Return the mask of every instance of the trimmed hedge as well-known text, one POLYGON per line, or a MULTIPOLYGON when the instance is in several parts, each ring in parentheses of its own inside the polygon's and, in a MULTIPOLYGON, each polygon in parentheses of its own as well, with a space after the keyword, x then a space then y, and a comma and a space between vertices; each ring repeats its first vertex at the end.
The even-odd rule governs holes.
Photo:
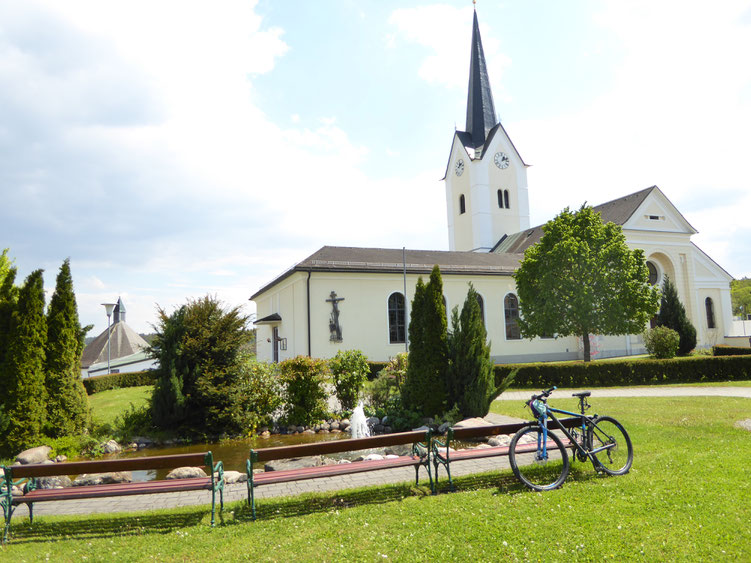
POLYGON ((89 396, 98 392, 114 389, 155 384, 156 380, 156 371, 152 370, 146 370, 137 372, 110 374, 83 379, 84 386, 89 396))
POLYGON ((745 380, 751 379, 751 355, 718 357, 704 356, 677 358, 662 360, 637 360, 618 362, 614 361, 583 363, 548 363, 495 365, 495 385, 500 385, 506 375, 514 369, 519 369, 512 387, 541 389, 553 386, 564 387, 654 385, 676 383, 745 380))
POLYGON ((723 345, 717 345, 712 347, 713 356, 728 356, 747 355, 751 355, 751 348, 723 345))

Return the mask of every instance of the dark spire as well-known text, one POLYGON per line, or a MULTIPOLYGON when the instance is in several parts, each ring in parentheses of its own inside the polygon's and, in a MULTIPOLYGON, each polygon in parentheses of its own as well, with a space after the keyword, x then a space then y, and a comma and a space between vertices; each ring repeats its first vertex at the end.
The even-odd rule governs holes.
POLYGON ((113 311, 114 315, 113 320, 113 325, 121 321, 125 323, 126 317, 126 310, 122 301, 119 296, 116 306, 113 311))
POLYGON ((474 148, 478 148, 485 144, 488 132, 498 123, 496 116, 479 29, 477 15, 475 10, 473 21, 470 73, 469 78, 466 124, 466 131, 471 135, 474 148))

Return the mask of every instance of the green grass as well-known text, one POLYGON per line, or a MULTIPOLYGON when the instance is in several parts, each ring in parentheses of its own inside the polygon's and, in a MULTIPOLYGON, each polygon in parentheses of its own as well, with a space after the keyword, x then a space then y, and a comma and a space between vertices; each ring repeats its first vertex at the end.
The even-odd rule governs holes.
MULTIPOLYGON (((0 554, 15 561, 45 559, 60 561, 138 560, 183 561, 214 560, 219 553, 223 560, 298 561, 430 561, 437 560, 482 561, 579 561, 622 560, 743 561, 751 550, 751 468, 751 434, 734 426, 735 421, 751 417, 751 401, 744 398, 653 398, 593 399, 594 411, 616 416, 630 432, 636 450, 633 471, 622 477, 597 476, 589 464, 576 463, 563 489, 543 494, 526 491, 507 473, 494 473, 457 479, 458 492, 431 496, 426 488, 408 484, 259 501, 260 520, 252 523, 243 502, 226 506, 222 524, 211 530, 206 506, 140 514, 69 517, 39 517, 32 530, 22 518, 14 522, 15 538, 0 554)), ((524 408, 515 402, 493 403, 495 412, 525 417, 524 408)), ((575 399, 555 401, 562 408, 574 408, 575 399)), ((441 472, 441 486, 447 482, 441 472)))
POLYGON ((117 416, 126 411, 131 403, 137 407, 145 406, 148 402, 153 388, 153 386, 146 386, 130 387, 99 392, 89 396, 89 401, 91 408, 93 417, 98 424, 113 424, 117 416))

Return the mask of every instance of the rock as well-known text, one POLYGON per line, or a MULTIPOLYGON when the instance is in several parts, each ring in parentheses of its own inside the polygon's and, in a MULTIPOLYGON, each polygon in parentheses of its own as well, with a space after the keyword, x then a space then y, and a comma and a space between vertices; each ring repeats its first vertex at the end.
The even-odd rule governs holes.
POLYGON ((400 456, 407 455, 411 454, 412 449, 410 444, 404 444, 402 445, 398 445, 386 447, 383 452, 387 455, 393 455, 400 456))
POLYGON ((488 444, 482 443, 484 444, 479 444, 473 448, 470 449, 488 449, 492 447, 488 444))
POLYGON ((393 432, 393 431, 392 427, 388 426, 384 426, 383 433, 385 434, 389 434, 393 432))
POLYGON ((740 428, 743 429, 751 431, 751 419, 744 419, 746 420, 737 421, 735 425, 740 428))
POLYGON ((72 486, 81 486, 107 484, 123 483, 132 481, 132 476, 131 472, 114 472, 110 473, 90 474, 84 474, 79 476, 73 481, 72 486))
POLYGON ((43 477, 37 478, 37 489, 59 489, 64 488, 71 487, 73 483, 68 476, 52 476, 48 477, 43 477))
POLYGON ((374 454, 369 454, 364 457, 364 461, 372 461, 383 460, 384 456, 380 454, 378 454, 372 453, 374 454))
POLYGON ((226 484, 231 484, 235 483, 246 482, 248 478, 247 473, 243 472, 233 471, 224 471, 224 479, 226 484))
POLYGON ((381 424, 383 424, 385 426, 389 423, 388 414, 381 419, 381 424))
POLYGON ((111 454, 118 453, 122 451, 122 447, 114 440, 109 440, 108 442, 100 444, 100 447, 105 454, 111 454))
POLYGON ((305 427, 303 426, 297 426, 296 429, 297 432, 300 433, 301 433, 305 431, 305 427))
POLYGON ((421 423, 424 425, 431 425, 434 423, 434 419, 431 417, 428 417, 421 419, 421 423))
POLYGON ((340 423, 337 421, 335 421, 330 424, 330 430, 340 430, 340 423))
POLYGON ((269 438, 271 435, 269 431, 267 430, 263 432, 261 432, 260 437, 263 438, 269 438))
POLYGON ((302 431, 303 434, 313 434, 317 433, 315 431, 311 429, 307 429, 302 431))
POLYGON ((378 434, 383 433, 384 428, 385 428, 382 424, 378 423, 379 424, 374 425, 372 429, 374 433, 378 434))
POLYGON ((150 438, 146 437, 142 437, 138 436, 140 437, 134 437, 133 436, 132 441, 138 444, 138 448, 141 449, 147 447, 151 447, 154 443, 154 441, 150 438))
POLYGON ((11 490, 13 496, 23 496, 24 492, 23 490, 18 487, 14 485, 11 490))
POLYGON ((333 429, 329 432, 334 433, 341 433, 342 431, 338 429, 333 429))
POLYGON ((166 479, 182 479, 191 478, 206 477, 207 475, 203 469, 199 467, 179 467, 174 469, 167 474, 166 479))
POLYGON ((45 445, 46 446, 40 446, 22 451, 16 457, 16 461, 23 465, 40 463, 48 459, 51 448, 45 445))
POLYGON ((445 434, 447 431, 451 426, 450 422, 445 422, 439 426, 437 431, 441 434, 445 434))
POLYGON ((290 425, 286 428, 289 433, 293 433, 297 432, 297 426, 295 425, 290 425))
POLYGON ((287 460, 276 460, 265 464, 264 467, 265 471, 278 471, 296 469, 308 467, 316 467, 322 465, 322 459, 319 457, 306 457, 302 458, 299 458, 287 460))
POLYGON ((331 465, 336 465, 338 461, 332 458, 323 457, 322 460, 322 464, 326 466, 331 465))
POLYGON ((425 425, 415 428, 411 429, 414 431, 421 431, 425 432, 425 431, 429 430, 429 427, 425 425))
POLYGON ((481 418, 469 418, 459 422, 454 425, 455 428, 473 427, 484 426, 491 426, 492 424, 485 420, 481 418))
POLYGON ((353 463, 350 460, 346 459, 342 459, 338 461, 337 464, 348 464, 353 463))
POLYGON ((368 417, 366 420, 367 425, 372 429, 375 425, 379 425, 381 423, 380 418, 374 416, 372 417, 368 417))
POLYGON ((135 442, 130 442, 127 447, 129 449, 138 449, 138 444, 135 442))
POLYGON ((41 464, 53 464, 56 462, 53 460, 47 459, 43 461, 42 460, 41 464))
POLYGON ((386 456, 385 454, 385 459, 395 459, 401 457, 393 454, 387 454, 386 456))
POLYGON ((339 426, 340 430, 346 430, 351 424, 349 420, 345 418, 339 421, 339 426))
POLYGON ((61 463, 67 461, 67 456, 60 454, 54 459, 55 463, 61 463))
POLYGON ((268 426, 263 426, 258 429, 258 433, 261 434, 265 433, 269 433, 269 429, 270 430, 268 426))
POLYGON ((502 436, 494 436, 489 439, 487 443, 493 447, 508 446, 511 440, 511 436, 504 435, 502 436))

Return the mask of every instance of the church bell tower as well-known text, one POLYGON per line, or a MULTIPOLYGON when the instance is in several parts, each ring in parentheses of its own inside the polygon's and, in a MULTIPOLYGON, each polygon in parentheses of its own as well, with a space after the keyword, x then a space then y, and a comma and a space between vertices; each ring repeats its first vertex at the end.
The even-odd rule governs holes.
POLYGON ((445 178, 449 239, 449 250, 464 251, 489 252, 506 236, 529 228, 529 210, 526 166, 496 115, 478 23, 476 11, 473 20, 470 67, 465 131, 455 131, 445 178))

